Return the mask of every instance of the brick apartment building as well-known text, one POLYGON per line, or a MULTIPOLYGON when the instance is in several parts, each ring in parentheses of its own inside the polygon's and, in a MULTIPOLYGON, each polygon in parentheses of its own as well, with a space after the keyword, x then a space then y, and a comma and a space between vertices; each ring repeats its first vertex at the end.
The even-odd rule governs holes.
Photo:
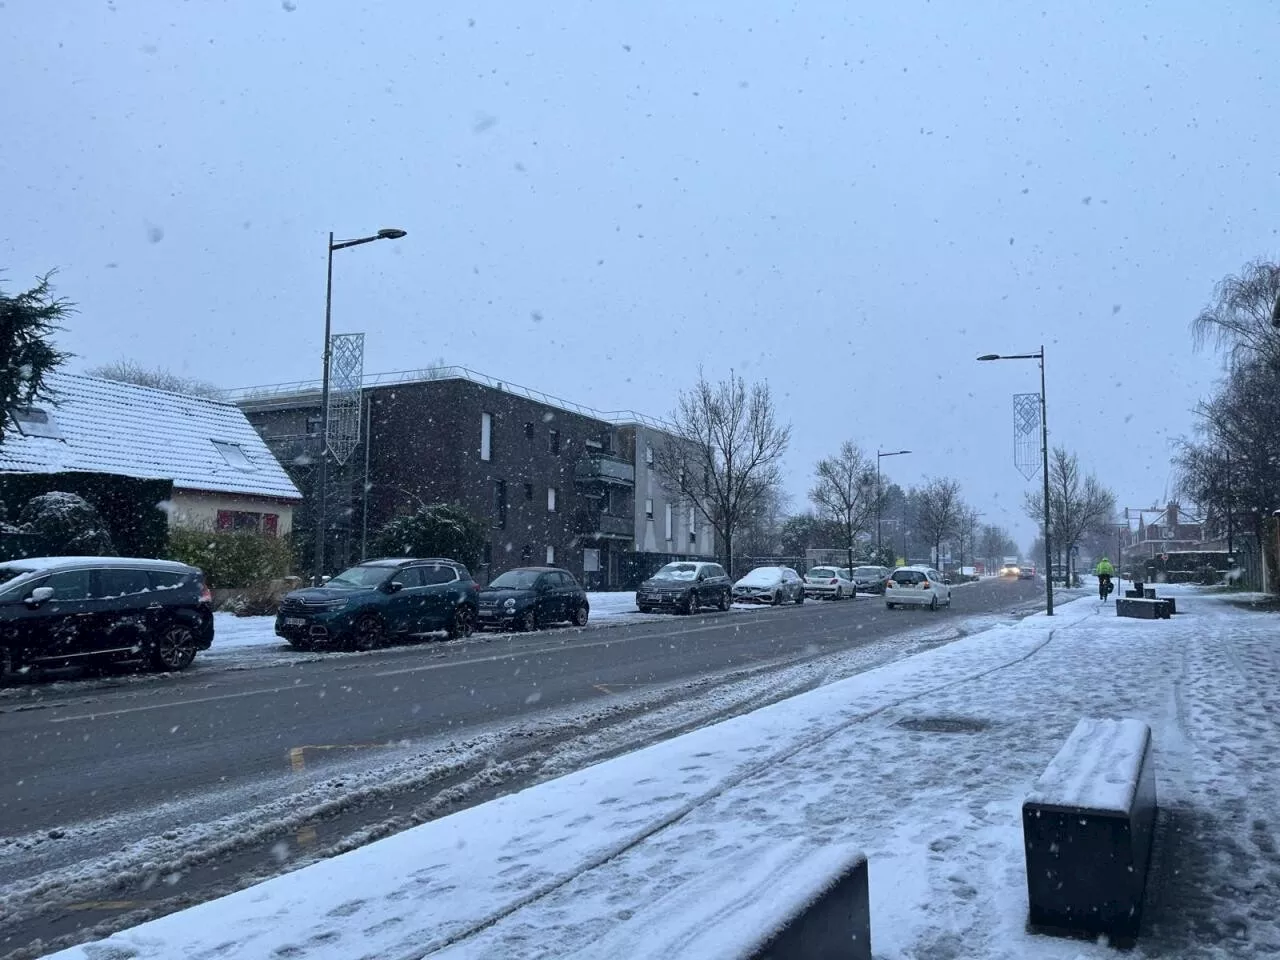
MULTIPOLYGON (((632 585, 637 575, 675 556, 709 556, 714 553, 714 533, 687 505, 669 502, 652 468, 653 450, 667 439, 660 422, 632 413, 603 413, 454 366, 422 373, 390 374, 367 378, 362 394, 361 443, 344 465, 330 464, 328 557, 334 570, 367 556, 375 533, 389 520, 433 502, 458 503, 487 524, 490 534, 478 578, 488 579, 509 568, 530 564, 553 564, 568 569, 594 589, 632 585)), ((295 523, 301 534, 314 530, 315 465, 320 447, 320 393, 315 384, 243 390, 237 401, 255 428, 290 473, 306 500, 295 523)))

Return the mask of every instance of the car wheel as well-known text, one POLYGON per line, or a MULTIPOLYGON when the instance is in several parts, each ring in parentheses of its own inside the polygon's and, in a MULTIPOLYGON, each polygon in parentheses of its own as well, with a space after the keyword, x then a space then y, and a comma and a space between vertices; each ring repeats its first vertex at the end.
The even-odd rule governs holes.
POLYGON ((574 625, 581 628, 587 625, 589 618, 589 608, 587 604, 583 603, 578 606, 575 612, 573 621, 574 625))
POLYGON ((538 620, 535 609, 531 607, 518 619, 519 629, 523 632, 535 632, 538 628, 538 620))
POLYGON ((937 611, 939 606, 936 594, 931 597, 929 605, 930 611, 937 611))
POLYGON ((730 592, 726 591, 722 595, 719 605, 719 609, 723 612, 728 612, 732 605, 732 598, 730 592))
POLYGON ((640 613, 651 613, 652 608, 647 606, 638 604, 637 608, 640 613))
POLYGON ((842 588, 838 586, 833 598, 836 601, 843 599, 843 595, 842 588))
POLYGON ((163 629, 152 645, 150 659, 152 667, 159 671, 180 671, 189 666, 195 658, 197 651, 196 638, 190 627, 180 624, 171 624, 163 629))
POLYGON ((359 651, 368 651, 376 649, 384 644, 385 632, 381 619, 376 614, 365 614, 356 621, 352 628, 349 645, 351 649, 359 651))
POLYGON ((780 605, 782 601, 781 595, 781 591, 775 591, 771 598, 771 605, 776 606, 780 605))
POLYGON ((696 615, 700 610, 700 600, 696 591, 691 591, 688 599, 685 605, 685 613, 688 615, 696 615))
POLYGON ((798 595, 794 602, 798 605, 803 604, 806 598, 802 589, 798 594, 798 595))
POLYGON ((455 608, 453 618, 448 628, 448 635, 451 640, 465 639, 471 636, 474 631, 474 615, 470 607, 464 603, 455 608))

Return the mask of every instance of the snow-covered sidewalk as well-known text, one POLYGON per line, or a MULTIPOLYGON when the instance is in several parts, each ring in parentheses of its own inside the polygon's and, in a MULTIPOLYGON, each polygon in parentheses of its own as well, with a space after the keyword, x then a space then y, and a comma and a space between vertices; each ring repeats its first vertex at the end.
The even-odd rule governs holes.
POLYGON ((870 856, 873 945, 876 958, 1074 959, 1111 957, 1106 946, 1029 936, 1025 931, 1025 878, 1019 805, 1080 716, 1140 718, 1153 726, 1161 816, 1144 935, 1133 957, 1252 958, 1280 952, 1280 855, 1274 833, 1280 801, 1280 714, 1272 702, 1280 677, 1280 615, 1242 611, 1225 598, 1172 587, 1182 612, 1172 621, 1124 621, 1094 598, 1063 604, 1054 620, 1039 616, 992 630, 470 809, 229 896, 58 955, 65 960, 94 960, 108 944, 134 960, 179 956, 371 958, 733 957, 749 913, 725 898, 751 888, 771 896, 770 880, 780 868, 815 861, 834 846, 862 848, 870 856))

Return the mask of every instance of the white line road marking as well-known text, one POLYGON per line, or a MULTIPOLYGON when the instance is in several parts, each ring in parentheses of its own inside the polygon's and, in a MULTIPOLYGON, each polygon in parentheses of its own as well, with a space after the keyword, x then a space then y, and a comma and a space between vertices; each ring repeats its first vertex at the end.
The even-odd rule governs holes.
POLYGON ((66 717, 52 718, 49 723, 63 723, 84 720, 94 720, 106 717, 184 706, 190 704, 197 704, 262 695, 275 694, 312 687, 312 684, 297 684, 293 685, 259 690, 244 691, 200 698, 192 698, 147 705, 103 711, 66 717))

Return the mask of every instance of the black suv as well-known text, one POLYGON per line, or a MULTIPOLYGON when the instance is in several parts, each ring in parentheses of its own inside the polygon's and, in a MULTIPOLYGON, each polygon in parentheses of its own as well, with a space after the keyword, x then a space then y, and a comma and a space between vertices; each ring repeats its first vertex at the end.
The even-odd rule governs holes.
POLYGON ((171 561, 122 558, 68 557, 64 558, 32 558, 0 563, 0 674, 30 668, 86 665, 92 661, 142 660, 161 671, 181 670, 190 665, 199 650, 210 648, 214 634, 212 599, 199 569, 171 561))
POLYGON ((479 622, 482 627, 500 628, 513 626, 525 631, 532 631, 555 622, 570 622, 580 627, 586 626, 590 610, 587 594, 570 572, 562 569, 546 567, 529 567, 510 570, 497 577, 479 595, 479 622))
POLYGON ((307 650, 323 646, 340 646, 347 649, 370 650, 383 645, 393 636, 415 636, 444 630, 452 639, 471 635, 476 619, 478 587, 465 565, 444 558, 418 559, 395 558, 365 561, 326 581, 322 586, 292 591, 282 599, 274 631, 297 649, 307 650))
POLYGON ((644 613, 659 609, 668 609, 692 615, 704 607, 717 607, 722 610, 728 610, 732 603, 732 583, 722 567, 715 563, 690 561, 667 563, 637 589, 637 608, 644 613))

